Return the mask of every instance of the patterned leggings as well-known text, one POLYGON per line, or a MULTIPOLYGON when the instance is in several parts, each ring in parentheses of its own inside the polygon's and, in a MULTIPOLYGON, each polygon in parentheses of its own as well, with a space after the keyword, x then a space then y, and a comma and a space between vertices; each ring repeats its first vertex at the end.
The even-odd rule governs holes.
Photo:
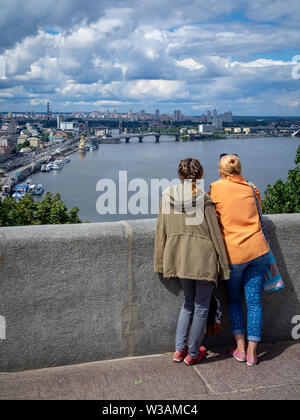
POLYGON ((234 336, 235 335, 240 334, 244 335, 246 331, 245 326, 245 317, 243 307, 243 288, 245 293, 248 317, 247 322, 248 340, 251 341, 260 342, 262 335, 262 312, 261 295, 263 290, 264 278, 270 259, 269 253, 268 253, 255 259, 243 264, 235 265, 230 265, 231 271, 230 280, 226 282, 227 288, 227 294, 230 319, 234 336))

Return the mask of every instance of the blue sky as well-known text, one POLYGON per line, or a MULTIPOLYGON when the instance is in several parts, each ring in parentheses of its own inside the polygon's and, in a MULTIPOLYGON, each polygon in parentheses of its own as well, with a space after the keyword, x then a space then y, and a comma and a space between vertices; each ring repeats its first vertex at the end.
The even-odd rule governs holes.
POLYGON ((230 110, 236 115, 300 115, 300 78, 294 78, 299 74, 293 57, 300 54, 300 0, 221 0, 99 0, 21 0, 0 0, 0 55, 6 59, 6 79, 0 79, 0 111, 44 111, 49 100, 52 111, 102 111, 115 109, 119 112, 146 110, 153 113, 158 108, 163 112, 172 112, 176 108, 189 115, 198 115, 216 105, 220 112, 230 110))

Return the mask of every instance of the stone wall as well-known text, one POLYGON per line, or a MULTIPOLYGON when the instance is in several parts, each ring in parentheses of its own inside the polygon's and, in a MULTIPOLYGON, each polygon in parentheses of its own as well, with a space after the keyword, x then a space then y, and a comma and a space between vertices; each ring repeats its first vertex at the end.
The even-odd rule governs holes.
MULTIPOLYGON (((0 315, 6 320, 6 340, 0 339, 0 371, 18 371, 132 356, 172 352, 177 321, 183 297, 178 281, 162 279, 153 272, 153 254, 156 220, 142 220, 132 222, 9 228, 0 228, 0 315)), ((300 314, 300 266, 299 255, 300 215, 274 215, 265 218, 273 249, 286 285, 283 291, 264 295, 264 341, 291 340, 292 318, 300 314)), ((232 340, 224 294, 224 285, 220 284, 218 292, 224 304, 223 331, 218 337, 209 339, 207 346, 229 345, 232 340)))

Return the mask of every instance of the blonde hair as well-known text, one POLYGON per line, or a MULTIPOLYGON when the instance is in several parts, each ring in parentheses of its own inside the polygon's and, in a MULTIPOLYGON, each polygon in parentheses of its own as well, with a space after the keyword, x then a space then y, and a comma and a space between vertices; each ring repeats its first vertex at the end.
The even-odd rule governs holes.
POLYGON ((227 177, 235 176, 236 175, 240 175, 242 170, 242 167, 240 159, 235 155, 226 155, 221 158, 219 165, 219 169, 221 170, 222 176, 227 177))

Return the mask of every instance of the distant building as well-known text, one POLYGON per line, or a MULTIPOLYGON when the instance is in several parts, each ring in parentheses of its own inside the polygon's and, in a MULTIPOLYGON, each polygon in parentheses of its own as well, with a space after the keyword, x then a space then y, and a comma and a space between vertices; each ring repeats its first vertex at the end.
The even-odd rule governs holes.
POLYGON ((40 139, 36 137, 31 137, 33 138, 28 138, 27 141, 29 141, 31 147, 33 147, 38 149, 43 148, 43 143, 40 139))
POLYGON ((62 132, 58 132, 54 134, 52 131, 49 136, 49 138, 50 142, 55 143, 61 143, 67 139, 67 135, 66 134, 62 132))
POLYGON ((12 119, 10 120, 5 122, 0 128, 0 143, 2 159, 6 159, 8 157, 12 154, 17 152, 18 148, 17 135, 17 124, 16 120, 12 119))
POLYGON ((200 125, 199 126, 199 133, 204 134, 214 134, 216 131, 216 127, 213 125, 208 125, 202 124, 200 125))
POLYGON ((211 122, 212 120, 211 112, 209 109, 207 112, 207 122, 211 122))
POLYGON ((47 120, 50 121, 52 114, 50 110, 50 104, 48 101, 47 106, 47 120))
POLYGON ((216 106, 213 111, 213 123, 217 122, 218 115, 216 106))
POLYGON ((71 122, 61 122, 60 125, 60 129, 64 131, 77 132, 79 132, 79 126, 78 121, 73 121, 71 122))
POLYGON ((2 162, 8 159, 10 155, 10 149, 9 142, 8 138, 2 137, 0 137, 0 161, 2 162))
POLYGON ((139 119, 141 120, 145 120, 146 116, 146 111, 145 110, 141 110, 139 114, 139 119))
POLYGON ((59 115, 57 117, 57 129, 60 129, 60 125, 62 121, 62 117, 63 116, 59 115))
POLYGON ((233 121, 233 116, 231 111, 227 111, 229 112, 225 112, 224 115, 224 121, 230 123, 234 122, 233 121))
POLYGON ((129 121, 133 121, 133 115, 132 110, 129 110, 128 113, 127 117, 129 121))
POLYGON ((25 141, 27 141, 29 137, 29 136, 23 133, 21 133, 17 140, 18 145, 23 145, 25 141))
POLYGON ((171 121, 171 116, 168 114, 161 114, 160 116, 160 120, 163 121, 171 121))
POLYGON ((182 117, 181 112, 180 110, 175 110, 174 113, 174 118, 173 116, 174 122, 177 122, 182 121, 182 117))
POLYGON ((158 108, 155 112, 155 119, 156 121, 160 121, 160 111, 158 108))

